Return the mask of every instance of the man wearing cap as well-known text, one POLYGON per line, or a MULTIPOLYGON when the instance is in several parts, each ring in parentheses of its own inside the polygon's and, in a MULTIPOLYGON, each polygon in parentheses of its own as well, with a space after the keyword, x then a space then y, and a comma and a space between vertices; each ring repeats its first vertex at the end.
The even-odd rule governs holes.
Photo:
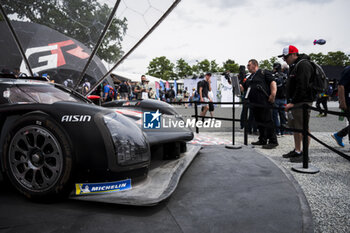
POLYGON ((274 103, 277 89, 275 80, 270 71, 258 69, 260 68, 256 59, 250 59, 247 66, 248 70, 251 74, 247 80, 247 84, 248 88, 247 93, 245 98, 248 98, 251 103, 256 104, 252 107, 252 111, 259 130, 259 140, 255 142, 252 142, 252 145, 262 145, 264 149, 272 149, 278 146, 277 138, 272 117, 272 109, 267 107, 273 103, 274 103))
MULTIPOLYGON (((287 104, 285 108, 285 112, 291 111, 291 114, 288 115, 288 127, 295 129, 303 129, 303 110, 301 107, 302 105, 307 104, 311 106, 314 99, 309 83, 314 71, 308 55, 304 54, 299 54, 297 47, 290 45, 283 49, 283 54, 277 57, 283 57, 283 60, 288 64, 290 69, 288 78, 287 83, 287 104)), ((301 148, 302 142, 302 133, 293 132, 295 149, 288 153, 283 155, 284 158, 290 158, 290 162, 302 162, 302 152, 301 148)), ((310 111, 308 111, 307 124, 309 123, 310 111)))

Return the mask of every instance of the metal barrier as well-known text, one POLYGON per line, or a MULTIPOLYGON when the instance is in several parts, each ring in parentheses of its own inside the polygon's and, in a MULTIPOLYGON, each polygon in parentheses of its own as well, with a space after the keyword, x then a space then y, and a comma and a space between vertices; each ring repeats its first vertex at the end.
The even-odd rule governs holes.
MULTIPOLYGON (((313 174, 319 172, 319 169, 309 164, 308 136, 310 137, 322 145, 346 159, 350 161, 350 156, 342 152, 337 150, 318 139, 313 135, 309 131, 308 110, 320 111, 328 114, 340 116, 347 116, 345 112, 341 112, 320 110, 305 104, 300 107, 294 107, 303 109, 303 130, 297 129, 281 126, 279 128, 284 129, 297 133, 302 133, 303 155, 303 161, 301 166, 295 166, 291 169, 297 172, 308 173, 313 174)), ((241 119, 235 119, 235 105, 240 104, 246 107, 261 107, 281 110, 282 108, 275 107, 270 105, 263 105, 250 103, 248 100, 241 102, 212 102, 213 104, 220 105, 232 105, 232 111, 233 115, 232 119, 228 118, 214 117, 215 119, 219 120, 228 121, 232 121, 232 145, 235 145, 235 122, 241 119)), ((191 117, 195 117, 197 123, 199 117, 206 119, 210 119, 213 117, 200 116, 198 114, 198 104, 208 104, 208 102, 197 102, 189 101, 187 102, 173 102, 169 104, 188 104, 186 103, 194 104, 195 111, 195 115, 191 115, 191 117)), ((244 126, 244 145, 248 145, 248 139, 247 124, 248 122, 247 115, 248 110, 243 116, 244 126)), ((199 129, 200 128, 196 127, 196 133, 199 133, 199 129)))

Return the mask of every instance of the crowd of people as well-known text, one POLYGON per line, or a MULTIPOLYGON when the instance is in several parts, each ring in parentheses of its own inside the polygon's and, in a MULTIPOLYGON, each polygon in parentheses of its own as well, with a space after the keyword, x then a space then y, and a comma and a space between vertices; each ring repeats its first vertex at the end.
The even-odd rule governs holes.
MULTIPOLYGON (((346 67, 341 75, 341 79, 337 87, 331 84, 321 92, 316 92, 313 83, 317 75, 315 68, 308 55, 300 53, 298 49, 291 45, 283 49, 282 54, 278 57, 282 57, 288 66, 283 66, 279 63, 274 63, 272 71, 260 69, 258 62, 254 59, 249 60, 247 67, 250 74, 248 77, 244 76, 240 78, 240 85, 244 98, 248 99, 251 104, 249 109, 243 107, 241 120, 247 114, 248 121, 247 125, 249 134, 257 128, 259 136, 258 141, 251 143, 254 145, 258 145, 265 149, 272 149, 278 146, 277 135, 290 134, 290 132, 286 131, 284 126, 293 130, 294 148, 288 153, 281 156, 290 160, 292 162, 302 162, 303 158, 303 150, 307 149, 302 147, 303 134, 299 132, 303 129, 303 110, 302 106, 307 105, 311 107, 314 101, 316 101, 316 106, 320 113, 317 117, 326 117, 328 109, 327 104, 328 99, 333 93, 335 88, 338 88, 339 102, 339 107, 345 112, 349 121, 350 111, 348 107, 350 103, 350 67, 346 67), (322 104, 324 109, 319 106, 322 104)), ((339 146, 344 147, 343 138, 349 134, 350 127, 349 126, 331 135, 339 146)), ((310 113, 308 109, 306 125, 309 125, 310 113)), ((245 125, 241 123, 241 129, 245 125)), ((308 147, 310 141, 310 137, 307 144, 308 147)))
MULTIPOLYGON (((242 99, 247 99, 251 103, 250 107, 243 106, 241 116, 241 128, 247 127, 248 133, 259 134, 258 140, 251 143, 266 149, 272 149, 278 146, 278 136, 292 133, 284 130, 286 125, 290 129, 303 130, 303 105, 311 106, 316 100, 316 106, 319 111, 318 117, 326 117, 328 109, 327 102, 330 96, 338 89, 340 107, 346 114, 349 121, 350 112, 349 108, 350 102, 350 66, 346 67, 342 73, 338 86, 330 85, 327 90, 315 94, 310 84, 315 75, 315 69, 308 55, 300 53, 295 46, 291 45, 283 49, 282 54, 278 56, 282 58, 286 64, 274 63, 272 71, 260 69, 257 60, 253 59, 248 61, 247 68, 249 75, 245 75, 245 66, 240 66, 239 82, 242 95, 242 99), (247 116, 247 124, 243 119, 247 116)), ((211 79, 212 73, 206 73, 203 80, 197 82, 197 88, 193 88, 191 96, 186 88, 177 90, 173 87, 153 90, 144 74, 139 82, 123 81, 114 87, 105 80, 96 92, 100 94, 102 102, 115 100, 154 99, 169 102, 201 102, 201 111, 200 116, 204 117, 209 110, 210 117, 214 117, 214 109, 211 79)), ((302 133, 293 131, 294 147, 290 152, 281 156, 288 158, 292 162, 301 162, 304 148, 302 148, 302 133)), ((343 138, 348 135, 350 130, 349 126, 331 135, 340 147, 344 147, 343 138)), ((18 78, 25 75, 18 69, 11 70, 3 69, 1 74, 11 74, 18 78)), ((82 95, 89 93, 92 84, 85 78, 81 88, 82 95)), ((68 87, 73 87, 72 79, 67 79, 62 83, 68 87)), ((307 121, 307 126, 310 118, 310 110, 308 110, 307 121)), ((192 104, 185 104, 186 108, 192 104)))

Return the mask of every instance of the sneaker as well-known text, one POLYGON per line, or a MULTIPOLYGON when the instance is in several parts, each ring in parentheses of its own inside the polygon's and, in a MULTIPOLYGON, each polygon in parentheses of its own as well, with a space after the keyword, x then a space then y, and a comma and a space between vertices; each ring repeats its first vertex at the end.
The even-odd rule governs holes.
POLYGON ((250 144, 255 145, 265 145, 268 143, 258 140, 260 141, 253 142, 250 144))
MULTIPOLYGON (((299 156, 290 158, 290 162, 295 163, 299 163, 303 162, 303 157, 302 152, 299 156)), ((308 162, 310 162, 310 158, 309 157, 308 162)))
POLYGON ((278 146, 278 143, 269 143, 267 144, 262 146, 263 149, 272 149, 278 146))
POLYGON ((342 141, 343 137, 338 136, 337 133, 335 133, 331 135, 335 141, 336 141, 339 146, 344 147, 345 146, 343 142, 342 141))
POLYGON ((294 150, 293 150, 288 153, 282 155, 283 158, 290 158, 297 157, 301 155, 302 155, 302 151, 300 154, 298 153, 294 150))
POLYGON ((324 115, 321 113, 317 115, 315 116, 317 117, 322 117, 324 115))

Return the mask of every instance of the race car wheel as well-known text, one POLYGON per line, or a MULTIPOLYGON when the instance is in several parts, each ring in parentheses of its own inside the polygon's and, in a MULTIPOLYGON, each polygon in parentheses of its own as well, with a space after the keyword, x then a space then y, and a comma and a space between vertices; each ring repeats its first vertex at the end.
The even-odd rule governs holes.
POLYGON ((34 116, 27 116, 20 120, 18 124, 14 127, 9 136, 5 146, 7 153, 5 156, 6 166, 6 172, 11 182, 20 191, 30 198, 35 199, 41 198, 50 199, 66 195, 71 187, 69 183, 72 167, 71 149, 66 137, 63 132, 54 121, 50 120, 39 115, 34 116))

